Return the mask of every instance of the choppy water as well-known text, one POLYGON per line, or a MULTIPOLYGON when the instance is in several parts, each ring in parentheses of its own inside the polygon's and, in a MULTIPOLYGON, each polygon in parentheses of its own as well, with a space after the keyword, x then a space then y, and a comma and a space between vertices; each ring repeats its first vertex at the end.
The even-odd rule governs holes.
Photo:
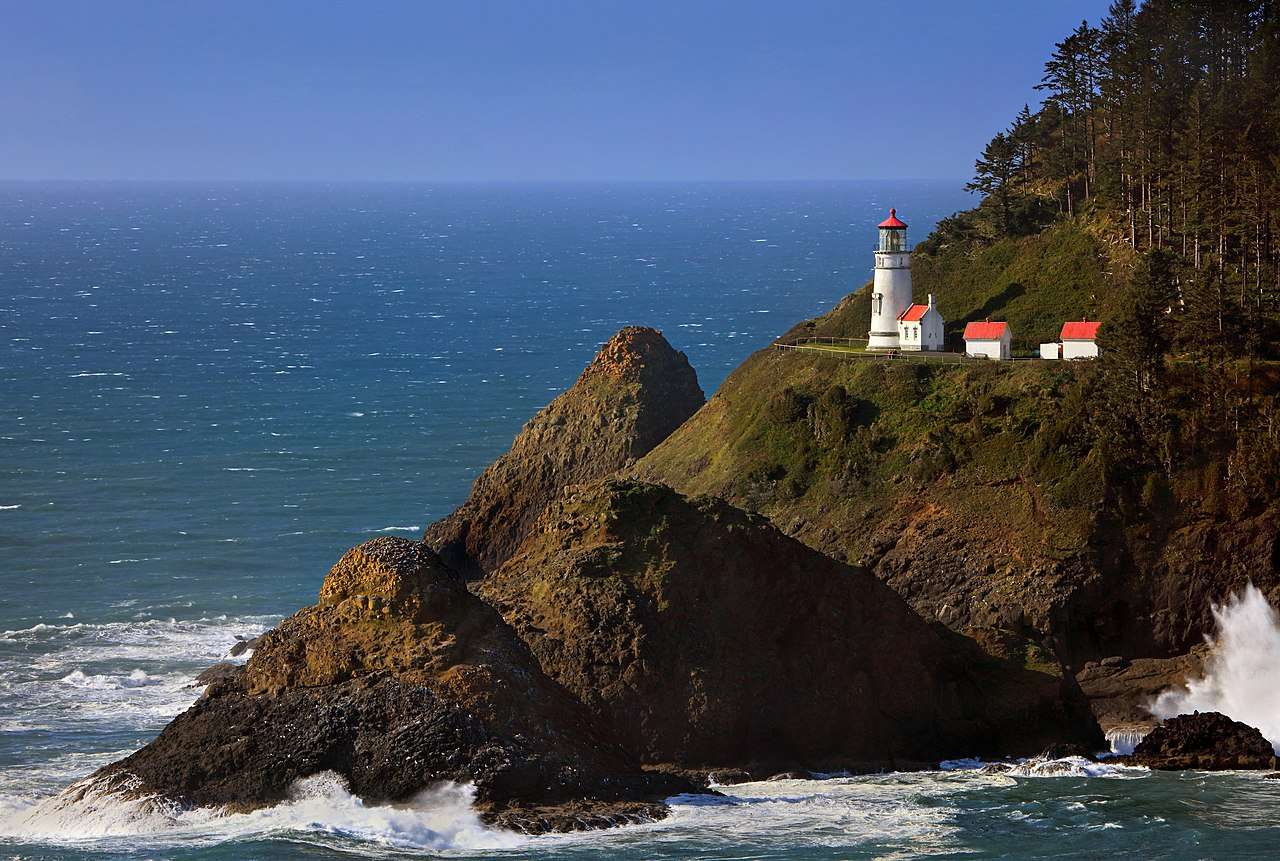
POLYGON ((1271 818, 1280 788, 1247 775, 999 776, 962 772, 733 786, 724 800, 680 799, 669 822, 606 833, 531 839, 488 831, 468 812, 465 788, 446 788, 403 808, 367 808, 319 777, 291 805, 245 817, 123 821, 120 809, 68 821, 38 808, 41 798, 144 743, 196 696, 189 679, 232 646, 313 599, 324 573, 345 548, 377 533, 411 535, 461 501, 474 474, 504 449, 525 419, 574 379, 602 341, 623 324, 654 324, 689 355, 708 392, 748 353, 804 317, 819 313, 869 276, 873 226, 893 204, 922 239, 935 220, 969 203, 956 182, 731 186, 358 186, 0 185, 0 660, 0 854, 34 857, 325 858, 361 853, 660 858, 836 858, 974 853, 981 857, 1260 854, 1277 840, 1271 818))

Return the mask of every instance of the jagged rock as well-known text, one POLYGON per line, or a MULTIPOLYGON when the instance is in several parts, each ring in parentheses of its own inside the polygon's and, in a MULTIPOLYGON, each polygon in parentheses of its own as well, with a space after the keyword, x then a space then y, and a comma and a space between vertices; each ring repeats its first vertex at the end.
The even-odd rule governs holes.
POLYGON ((754 779, 750 773, 741 769, 718 769, 708 773, 707 778, 708 782, 718 785, 727 786, 750 782, 754 779))
POLYGON ((232 657, 238 657, 249 651, 256 649, 261 637, 254 637, 249 639, 238 639, 236 643, 230 648, 229 655, 232 657))
POLYGON ((95 774, 98 784, 139 796, 155 794, 185 805, 245 810, 279 802, 296 779, 327 770, 344 775, 352 792, 372 801, 402 800, 438 781, 475 782, 478 807, 493 821, 520 823, 524 830, 561 829, 609 821, 623 815, 650 818, 661 814, 660 800, 670 793, 694 787, 670 775, 642 773, 633 759, 596 726, 584 707, 543 674, 525 647, 490 607, 468 592, 464 581, 423 544, 386 536, 364 543, 345 554, 325 579, 318 604, 298 612, 262 637, 244 671, 218 679, 199 702, 174 720, 150 745, 95 774))
POLYGON ((703 405, 705 397, 684 354, 673 349, 658 330, 641 327, 626 327, 608 341, 572 387, 559 396, 525 425, 510 449, 477 478, 466 502, 454 513, 428 527, 424 539, 452 567, 472 577, 496 568, 515 551, 544 507, 567 485, 592 480, 611 474, 647 453, 703 405))
POLYGON ((236 679, 243 673, 243 666, 229 661, 223 661, 214 664, 197 675, 193 682, 193 686, 207 686, 226 683, 236 679))
POLYGON ((944 757, 1036 752, 1053 740, 1102 746, 1101 734, 1072 682, 988 657, 969 640, 919 618, 897 595, 869 574, 835 561, 782 534, 766 521, 713 498, 688 499, 663 486, 611 479, 575 488, 546 512, 517 555, 476 585, 534 652, 542 668, 581 700, 646 762, 744 768, 759 774, 796 769, 832 771, 851 766, 920 767, 944 757))
POLYGON ((1201 770, 1276 769, 1276 758, 1272 746, 1257 729, 1216 712, 1198 712, 1168 719, 1149 733, 1136 747, 1130 762, 1161 770, 1197 769, 1201 770))

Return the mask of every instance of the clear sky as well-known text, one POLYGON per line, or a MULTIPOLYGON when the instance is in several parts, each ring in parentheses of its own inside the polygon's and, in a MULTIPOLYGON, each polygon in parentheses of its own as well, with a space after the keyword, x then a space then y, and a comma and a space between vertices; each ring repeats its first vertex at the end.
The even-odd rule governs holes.
POLYGON ((1108 0, 917 0, 873 3, 856 0, 365 0, 218 0, 209 3, 178 0, 0 0, 0 179, 632 180, 967 177, 979 148, 1029 100, 1047 54, 1083 17, 1096 23, 1108 0))

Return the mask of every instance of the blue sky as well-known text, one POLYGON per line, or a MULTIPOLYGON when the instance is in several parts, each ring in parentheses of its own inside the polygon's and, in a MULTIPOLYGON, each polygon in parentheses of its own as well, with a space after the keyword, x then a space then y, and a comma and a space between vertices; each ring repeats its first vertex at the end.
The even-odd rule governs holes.
POLYGON ((0 0, 0 178, 318 180, 686 180, 967 177, 978 149, 1034 94, 1042 63, 1054 44, 1084 17, 1096 23, 1108 0, 1010 0, 878 3, 831 0, 630 0, 517 0, 246 2, 0 0))

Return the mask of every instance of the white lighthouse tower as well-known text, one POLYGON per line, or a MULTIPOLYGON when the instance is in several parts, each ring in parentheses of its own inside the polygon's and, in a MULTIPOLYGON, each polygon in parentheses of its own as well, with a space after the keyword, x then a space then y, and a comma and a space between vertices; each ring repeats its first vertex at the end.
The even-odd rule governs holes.
POLYGON ((868 350, 885 350, 900 348, 898 318, 912 305, 912 284, 910 268, 910 253, 906 244, 906 224, 897 218, 895 209, 891 209, 888 218, 879 224, 879 243, 875 253, 875 264, 871 303, 871 325, 868 340, 868 350))

